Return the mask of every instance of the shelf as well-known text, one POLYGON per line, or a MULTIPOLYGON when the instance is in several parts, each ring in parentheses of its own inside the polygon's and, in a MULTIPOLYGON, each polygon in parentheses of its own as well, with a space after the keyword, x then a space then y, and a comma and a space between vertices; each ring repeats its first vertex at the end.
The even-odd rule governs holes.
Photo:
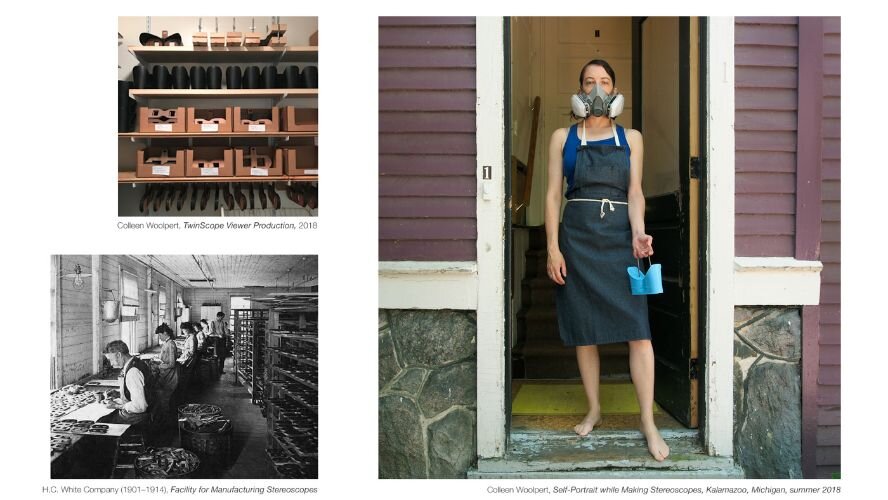
MULTIPOLYGON (((290 374, 280 368, 281 367, 274 366, 273 368, 278 372, 299 383, 307 387, 316 391, 319 389, 316 385, 290 374)), ((287 390, 282 387, 281 390, 287 390)))
POLYGON ((300 357, 298 355, 284 351, 278 348, 269 347, 268 350, 280 355, 287 357, 296 361, 298 361, 300 357))
POLYGON ((181 63, 185 62, 204 63, 262 63, 297 62, 318 62, 318 46, 308 46, 270 47, 266 46, 252 47, 186 47, 130 46, 129 51, 142 63, 181 63))
POLYGON ((290 353, 277 348, 268 347, 267 349, 294 360, 298 363, 301 363, 316 367, 318 366, 316 360, 310 359, 303 356, 290 353))
POLYGON ((238 177, 234 176, 230 177, 171 177, 167 178, 163 177, 137 177, 135 172, 130 171, 126 172, 118 172, 118 184, 170 183, 233 183, 286 182, 305 182, 318 181, 318 175, 308 176, 278 176, 256 177, 238 177))
POLYGON ((272 433, 271 435, 272 437, 282 449, 301 458, 306 458, 317 457, 318 453, 304 453, 298 448, 294 445, 288 444, 277 436, 272 433))
POLYGON ((318 409, 318 405, 311 405, 306 402, 297 395, 288 390, 279 382, 271 382, 275 383, 279 386, 278 389, 282 393, 286 395, 299 404, 317 414, 318 409))
POLYGON ((296 360, 299 363, 301 363, 316 367, 318 367, 317 361, 305 358, 300 358, 296 360))
POLYGON ((172 139, 177 138, 258 138, 282 138, 287 139, 290 137, 318 137, 318 131, 311 132, 275 132, 261 133, 253 132, 217 133, 141 133, 137 132, 133 133, 118 133, 118 139, 145 139, 168 138, 172 139))
MULTIPOLYGON (((279 421, 287 418, 282 415, 282 412, 289 411, 293 410, 286 410, 280 406, 277 402, 270 400, 268 403, 272 410, 270 414, 276 423, 279 421)), ((294 428, 300 432, 309 433, 316 430, 317 426, 317 422, 315 419, 313 427, 306 427, 296 426, 291 423, 294 428)), ((308 416, 303 418, 309 418, 308 416)))
POLYGON ((316 344, 318 342, 317 335, 309 335, 290 332, 284 332, 271 330, 270 333, 272 335, 278 336, 282 338, 292 339, 296 339, 298 340, 316 344))
POLYGON ((318 89, 295 88, 297 89, 212 89, 208 90, 198 89, 133 89, 129 91, 130 97, 137 100, 151 98, 178 98, 203 99, 261 98, 274 98, 278 99, 291 98, 318 98, 318 89))

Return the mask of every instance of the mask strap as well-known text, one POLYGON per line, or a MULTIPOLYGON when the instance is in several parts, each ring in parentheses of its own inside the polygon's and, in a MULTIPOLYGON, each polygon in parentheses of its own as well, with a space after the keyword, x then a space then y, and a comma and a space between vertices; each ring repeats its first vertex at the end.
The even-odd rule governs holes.
POLYGON ((583 119, 582 130, 582 139, 581 143, 582 147, 587 145, 586 135, 585 118, 583 119))
POLYGON ((612 119, 612 128, 616 146, 620 147, 621 146, 615 123, 612 119))

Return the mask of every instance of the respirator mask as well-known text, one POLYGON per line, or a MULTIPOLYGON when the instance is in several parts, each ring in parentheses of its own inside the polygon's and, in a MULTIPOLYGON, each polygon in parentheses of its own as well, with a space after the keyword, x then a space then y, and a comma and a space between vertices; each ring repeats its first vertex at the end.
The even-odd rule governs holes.
POLYGON ((611 95, 607 94, 603 88, 596 83, 588 94, 585 94, 581 91, 571 96, 571 108, 574 115, 580 118, 585 118, 589 116, 601 117, 606 115, 610 118, 615 118, 623 112, 624 98, 622 94, 618 93, 611 95))

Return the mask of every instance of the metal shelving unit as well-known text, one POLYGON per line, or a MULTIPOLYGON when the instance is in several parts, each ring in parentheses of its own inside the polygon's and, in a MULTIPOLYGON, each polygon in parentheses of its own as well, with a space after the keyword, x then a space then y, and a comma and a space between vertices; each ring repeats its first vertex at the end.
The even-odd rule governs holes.
POLYGON ((264 377, 266 334, 269 311, 265 309, 233 309, 232 313, 234 317, 235 353, 235 384, 242 383, 251 395, 251 399, 254 404, 264 405, 265 383, 264 377))
POLYGON ((318 352, 317 293, 293 294, 272 308, 266 352, 266 376, 268 391, 268 454, 279 474, 286 478, 317 478, 318 426, 318 352))

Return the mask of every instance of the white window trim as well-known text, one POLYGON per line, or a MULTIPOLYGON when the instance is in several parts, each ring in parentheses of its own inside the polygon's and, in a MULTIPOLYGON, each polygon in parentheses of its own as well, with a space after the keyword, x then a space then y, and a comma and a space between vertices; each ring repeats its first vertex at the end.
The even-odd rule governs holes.
POLYGON ((418 309, 437 310, 441 309, 476 310, 478 305, 478 265, 475 261, 455 262, 386 261, 379 263, 379 309, 418 309))
POLYGON ((734 300, 736 306, 751 305, 817 305, 820 301, 820 274, 824 265, 819 261, 803 261, 788 257, 734 257, 734 300))

